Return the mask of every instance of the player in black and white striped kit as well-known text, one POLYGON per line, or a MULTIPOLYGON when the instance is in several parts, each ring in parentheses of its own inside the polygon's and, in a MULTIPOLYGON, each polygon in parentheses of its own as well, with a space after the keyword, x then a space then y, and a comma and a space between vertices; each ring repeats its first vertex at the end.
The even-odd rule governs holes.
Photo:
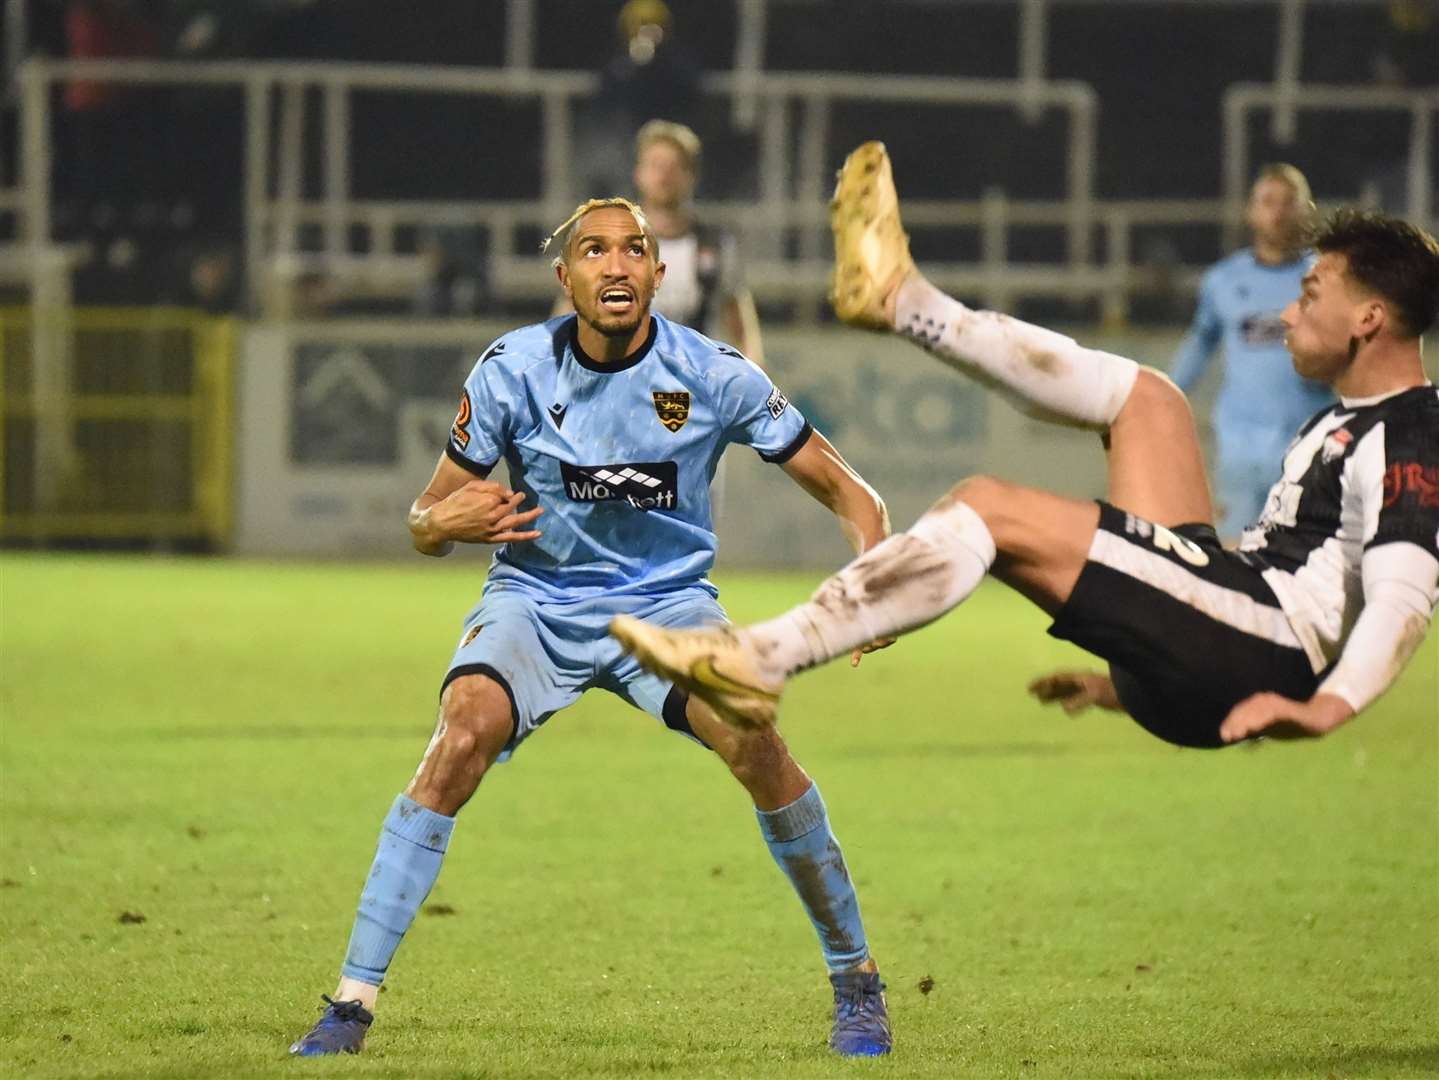
POLYGON ((1050 631, 1109 661, 1110 676, 1059 672, 1031 688, 1042 698, 1075 707, 1095 703, 1126 711, 1152 733, 1183 746, 1214 747, 1256 736, 1322 736, 1364 710, 1391 685, 1426 636, 1439 594, 1439 393, 1422 370, 1421 337, 1439 317, 1439 243, 1398 219, 1346 210, 1328 220, 1312 240, 1319 257, 1281 319, 1298 374, 1331 385, 1341 401, 1308 422, 1290 448, 1261 519, 1232 552, 1219 543, 1195 424, 1182 393, 1160 373, 1004 315, 971 310, 929 285, 910 261, 885 148, 870 142, 852 154, 841 173, 833 208, 836 313, 847 323, 902 333, 1038 417, 1102 433, 1108 454, 1107 499, 1089 503, 983 476, 960 482, 907 531, 878 545, 825 582, 809 602, 764 623, 718 631, 669 632, 622 620, 611 629, 643 663, 679 682, 738 726, 771 723, 786 678, 848 651, 923 626, 962 602, 988 573, 1004 581, 1054 617, 1050 631))
POLYGON ((1285 455, 1282 477, 1271 490, 1261 520, 1244 534, 1239 549, 1262 570, 1313 667, 1328 674, 1322 685, 1361 708, 1387 687, 1427 628, 1433 596, 1424 592, 1439 557, 1439 388, 1421 385, 1365 397, 1347 397, 1306 424, 1285 455))

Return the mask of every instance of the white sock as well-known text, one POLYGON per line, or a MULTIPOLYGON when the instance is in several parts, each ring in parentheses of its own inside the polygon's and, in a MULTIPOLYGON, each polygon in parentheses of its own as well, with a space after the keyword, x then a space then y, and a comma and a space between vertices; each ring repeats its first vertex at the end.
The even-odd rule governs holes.
POLYGON ((896 329, 952 366, 1000 392, 1027 415, 1066 425, 1104 431, 1113 423, 1134 385, 1139 365, 1127 358, 1083 347, 1070 338, 999 313, 971 310, 917 275, 905 280, 896 299, 896 329))
POLYGON ((792 673, 821 664, 871 642, 922 627, 957 606, 980 584, 995 558, 995 543, 985 523, 970 506, 949 498, 930 509, 909 531, 894 535, 856 559, 822 584, 810 601, 774 619, 741 630, 754 646, 761 663, 777 681, 792 673))
POLYGON ((332 999, 338 1001, 358 1000, 367 1010, 374 1013, 380 988, 373 984, 342 976, 332 999))

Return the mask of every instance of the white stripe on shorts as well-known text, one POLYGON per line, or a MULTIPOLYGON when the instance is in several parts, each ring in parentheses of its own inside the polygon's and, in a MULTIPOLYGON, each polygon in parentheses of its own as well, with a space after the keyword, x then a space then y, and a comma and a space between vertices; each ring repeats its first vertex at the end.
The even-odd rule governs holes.
POLYGON ((1240 631, 1283 646, 1302 650, 1302 646, 1281 608, 1264 604, 1241 592, 1212 583, 1146 547, 1101 529, 1096 532, 1088 556, 1090 560, 1107 566, 1158 589, 1211 618, 1240 631))

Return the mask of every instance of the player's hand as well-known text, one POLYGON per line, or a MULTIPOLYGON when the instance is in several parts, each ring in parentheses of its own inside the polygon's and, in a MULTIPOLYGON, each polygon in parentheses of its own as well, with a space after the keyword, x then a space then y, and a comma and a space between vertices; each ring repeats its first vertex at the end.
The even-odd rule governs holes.
POLYGON ((1092 706, 1114 711, 1124 711, 1110 677, 1091 671, 1057 671, 1034 680, 1028 686, 1028 692, 1042 703, 1058 703, 1068 715, 1077 715, 1092 706))
POLYGON ((430 509, 446 538, 467 543, 498 544, 538 539, 541 535, 540 531, 525 528, 544 511, 540 506, 524 512, 519 509, 524 497, 523 492, 516 492, 494 481, 477 479, 467 483, 430 509))
POLYGON ((1226 744, 1261 735, 1278 739, 1312 738, 1326 734, 1353 716, 1354 712, 1347 702, 1334 694, 1318 694, 1307 702, 1296 701, 1275 693, 1264 692, 1253 695, 1233 707, 1220 727, 1220 737, 1226 744))
POLYGON ((877 640, 853 651, 851 658, 851 668, 858 668, 863 655, 890 647, 898 640, 895 636, 877 640))

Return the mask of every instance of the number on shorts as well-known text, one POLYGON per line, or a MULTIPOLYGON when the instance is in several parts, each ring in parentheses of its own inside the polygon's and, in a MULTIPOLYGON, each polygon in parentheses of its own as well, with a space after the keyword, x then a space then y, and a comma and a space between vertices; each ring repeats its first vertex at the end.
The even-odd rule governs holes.
POLYGON ((1191 566, 1199 567, 1208 565, 1210 560, 1207 554, 1195 543, 1174 533, 1163 526, 1155 525, 1153 540, 1156 547, 1163 551, 1172 552, 1191 566))

